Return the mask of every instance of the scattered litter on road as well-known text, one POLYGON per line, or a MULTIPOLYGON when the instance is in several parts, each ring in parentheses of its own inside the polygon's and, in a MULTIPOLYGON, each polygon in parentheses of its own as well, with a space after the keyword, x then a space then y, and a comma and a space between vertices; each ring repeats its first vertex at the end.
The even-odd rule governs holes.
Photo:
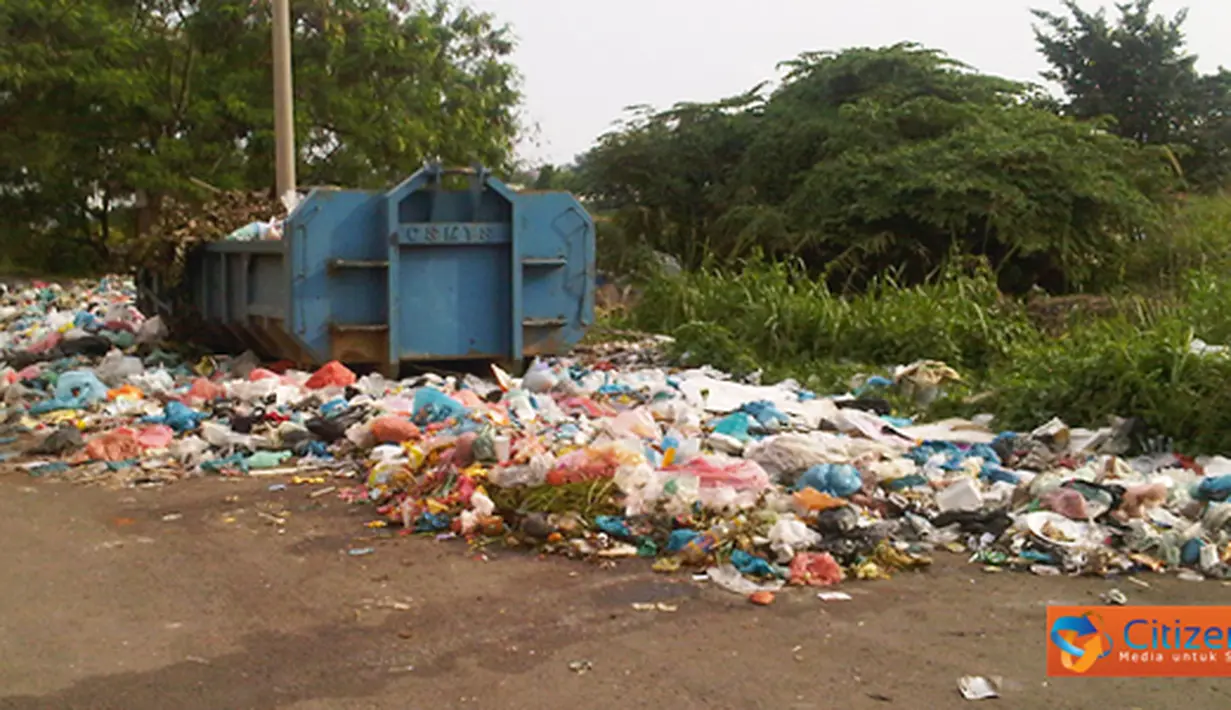
POLYGON ((1121 591, 1117 589, 1112 589, 1100 595, 1100 599, 1106 604, 1111 605, 1123 605, 1127 604, 1128 600, 1127 596, 1121 591))
POLYGON ((821 592, 816 595, 821 601, 848 601, 852 599, 851 595, 844 592, 837 592, 832 591, 828 592, 821 592))
POLYGON ((593 670, 593 663, 588 660, 576 660, 569 663, 568 666, 569 670, 577 674, 581 675, 593 670))
POLYGON ((679 606, 663 602, 651 603, 633 603, 632 608, 637 611, 656 611, 668 613, 672 613, 678 611, 679 606))
POLYGON ((773 604, 775 600, 775 594, 770 591, 762 590, 751 593, 748 597, 748 600, 752 603, 759 606, 768 606, 773 604))
POLYGON ((374 553, 376 549, 368 547, 370 548, 353 548, 348 550, 348 555, 353 556, 365 556, 374 553))
POLYGON ((980 700, 996 698, 1000 697, 999 693, 1000 679, 977 676, 964 676, 958 680, 959 691, 965 700, 980 700))

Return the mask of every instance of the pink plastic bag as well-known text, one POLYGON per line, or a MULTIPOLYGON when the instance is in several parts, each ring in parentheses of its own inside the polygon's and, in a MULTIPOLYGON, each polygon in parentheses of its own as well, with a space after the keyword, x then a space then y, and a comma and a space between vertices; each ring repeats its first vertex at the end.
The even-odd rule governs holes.
POLYGON ((799 552, 792 560, 789 570, 791 583, 800 585, 817 586, 829 586, 841 582, 844 577, 843 570, 830 553, 817 553, 799 552))
POLYGON ((41 374, 41 365, 34 364, 26 367, 16 373, 16 381, 20 382, 35 379, 41 374))
POLYGON ((759 491, 766 489, 771 483, 766 471, 757 462, 747 459, 737 459, 713 455, 693 457, 684 463, 665 467, 662 471, 696 477, 703 488, 729 487, 742 491, 746 490, 759 491))
POLYGON ((191 387, 184 397, 185 400, 191 401, 206 402, 225 397, 225 389, 221 386, 204 377, 195 379, 191 387))
POLYGON ((547 475, 546 482, 552 485, 558 485, 612 478, 620 467, 644 463, 645 459, 641 453, 617 441, 597 444, 567 454, 558 459, 547 475))
POLYGON ((1088 519, 1089 514, 1085 498, 1076 490, 1064 488, 1058 488, 1043 495, 1040 500, 1043 506, 1070 519, 1083 521, 1088 519))
POLYGON ((59 345, 62 339, 62 335, 58 332, 52 332, 30 346, 27 350, 32 353, 44 353, 54 348, 59 345))
POLYGON ((174 438, 174 431, 169 427, 165 425, 154 425, 141 430, 137 436, 137 442, 143 449, 159 449, 168 447, 174 438))

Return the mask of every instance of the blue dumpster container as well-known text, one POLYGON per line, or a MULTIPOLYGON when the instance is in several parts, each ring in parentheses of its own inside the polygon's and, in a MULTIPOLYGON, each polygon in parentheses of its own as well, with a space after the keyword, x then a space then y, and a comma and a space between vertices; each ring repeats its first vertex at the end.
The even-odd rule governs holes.
MULTIPOLYGON (((191 313, 171 313, 172 318, 191 317, 191 336, 203 344, 226 350, 253 349, 264 355, 312 365, 335 360, 392 369, 406 362, 470 360, 515 361, 534 355, 563 354, 581 339, 594 317, 595 247, 593 221, 573 195, 556 192, 516 192, 481 167, 452 171, 431 164, 387 192, 316 189, 289 215, 282 241, 214 242, 191 253, 178 294, 191 313)), ((168 303, 166 287, 147 283, 154 303, 168 303)))

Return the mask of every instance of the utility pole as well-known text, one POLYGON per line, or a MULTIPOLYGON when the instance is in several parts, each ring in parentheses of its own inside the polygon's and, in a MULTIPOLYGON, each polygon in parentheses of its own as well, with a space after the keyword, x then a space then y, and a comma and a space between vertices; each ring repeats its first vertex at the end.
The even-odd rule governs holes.
POLYGON ((272 0, 272 32, 276 165, 276 188, 278 198, 296 190, 296 165, 293 108, 291 45, 290 0, 272 0))

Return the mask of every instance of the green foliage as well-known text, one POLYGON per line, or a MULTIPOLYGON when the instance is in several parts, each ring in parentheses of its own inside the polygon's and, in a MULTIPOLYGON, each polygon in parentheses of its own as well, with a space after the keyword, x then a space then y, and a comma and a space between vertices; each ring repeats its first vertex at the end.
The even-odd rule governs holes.
POLYGON ((1168 214, 1165 224, 1149 232, 1141 234, 1122 253, 1122 261, 1117 271, 1108 271, 1109 280, 1131 285, 1135 288, 1151 288, 1169 292, 1188 287, 1191 271, 1231 273, 1231 199, 1224 195, 1190 195, 1183 200, 1182 208, 1168 214))
POLYGON ((1154 315, 1144 325, 1119 317, 1070 331, 1062 337, 1013 348, 1006 359, 986 375, 985 382, 994 395, 980 405, 997 413, 999 426, 1010 428, 1032 427, 1054 415, 1073 423, 1104 425, 1112 415, 1139 416, 1161 434, 1173 438, 1180 449, 1195 452, 1220 452, 1231 448, 1231 413, 1226 406, 1231 358, 1195 354, 1188 348, 1194 333, 1183 306, 1154 315))
POLYGON ((1187 53, 1183 27, 1186 10, 1171 18, 1152 14, 1152 0, 1136 0, 1115 6, 1119 13, 1113 24, 1103 9, 1093 13, 1084 11, 1076 0, 1061 0, 1068 16, 1037 10, 1033 11, 1043 24, 1034 31, 1041 52, 1053 68, 1043 76, 1060 84, 1069 98, 1062 111, 1078 118, 1113 117, 1113 132, 1143 144, 1175 145, 1190 182, 1201 187, 1220 187, 1231 177, 1231 152, 1227 149, 1231 133, 1231 73, 1221 69, 1217 74, 1201 76, 1195 68, 1197 57, 1187 53))
MULTIPOLYGON (((72 257, 100 269, 114 244, 153 223, 163 196, 192 194, 200 181, 222 188, 273 189, 273 150, 269 4, 238 0, 76 0, 0 0, 0 244, 37 244, 40 249, 19 251, 19 258, 38 267, 71 268, 72 257)), ((518 126, 515 113, 520 97, 509 34, 490 17, 443 0, 424 4, 378 0, 305 0, 293 3, 295 96, 300 183, 366 187, 387 185, 406 176, 429 158, 462 165, 478 160, 498 170, 507 167, 518 126)))
POLYGON ((809 368, 815 362, 898 364, 924 358, 941 359, 955 366, 981 370, 1005 354, 1013 341, 1034 333, 1021 307, 999 295, 993 276, 984 268, 948 272, 929 283, 906 288, 886 276, 873 281, 865 293, 847 298, 834 294, 823 281, 810 279, 799 265, 748 261, 737 274, 719 269, 704 269, 671 277, 660 277, 649 282, 635 310, 632 325, 642 329, 673 334, 700 361, 714 359, 718 365, 746 370, 753 362, 809 368))
POLYGON ((807 54, 788 64, 783 84, 766 97, 762 87, 713 105, 681 105, 663 113, 641 108, 579 161, 581 188, 614 216, 626 238, 678 257, 690 267, 742 258, 758 250, 773 258, 800 257, 813 273, 825 271, 833 284, 861 283, 892 269, 903 282, 921 283, 955 252, 986 257, 1000 274, 1002 285, 1023 290, 1037 283, 1053 289, 1088 287, 1133 232, 1157 225, 1173 175, 1165 150, 1140 147, 1092 125, 1061 117, 1048 110, 1033 87, 977 73, 935 51, 904 44, 886 48, 807 54))
POLYGON ((1224 452, 1231 448, 1231 412, 1225 405, 1231 393, 1231 356, 1195 353, 1194 338, 1216 345, 1231 343, 1231 281, 1226 274, 1225 226, 1231 200, 1193 199, 1178 217, 1177 235, 1194 235, 1183 259, 1176 260, 1168 292, 1117 296, 1104 316, 1071 312, 1067 330, 1044 330, 1020 302, 1000 295, 993 275, 986 267, 952 265, 921 285, 904 286, 887 277, 875 279, 863 293, 841 297, 799 265, 750 260, 738 271, 708 267, 674 277, 653 275, 625 325, 675 336, 674 354, 688 364, 712 364, 739 374, 761 370, 769 380, 793 376, 818 392, 845 391, 853 374, 885 373, 893 366, 921 359, 940 359, 960 370, 967 382, 928 413, 933 416, 992 412, 1000 428, 1031 428, 1054 416, 1080 426, 1103 426, 1111 416, 1140 416, 1159 434, 1173 438, 1182 452, 1224 452))

